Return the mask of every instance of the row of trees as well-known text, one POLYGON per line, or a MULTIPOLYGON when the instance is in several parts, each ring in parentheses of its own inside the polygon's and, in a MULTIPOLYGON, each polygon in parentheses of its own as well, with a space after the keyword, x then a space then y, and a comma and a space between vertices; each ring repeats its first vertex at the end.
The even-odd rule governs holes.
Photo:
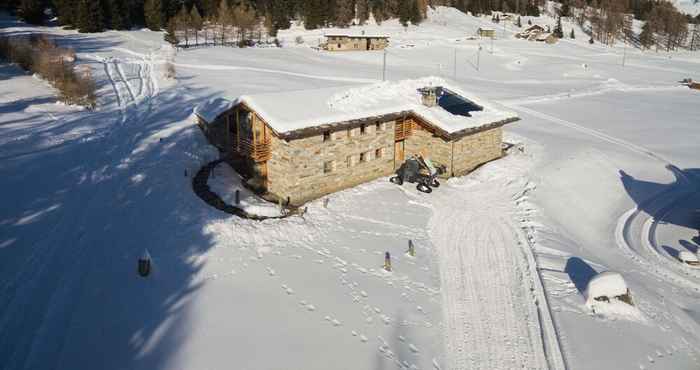
POLYGON ((689 22, 700 22, 700 16, 694 19, 679 12, 672 3, 667 1, 629 0, 625 1, 615 0, 564 0, 558 12, 561 17, 570 17, 578 23, 582 28, 590 30, 591 39, 609 45, 620 39, 634 43, 638 42, 644 48, 650 48, 656 46, 657 50, 661 48, 668 50, 673 50, 686 44, 689 37, 689 22), (641 33, 637 36, 633 30, 632 25, 635 18, 646 20, 641 33))
POLYGON ((76 104, 85 106, 91 109, 96 106, 96 86, 91 75, 89 67, 77 71, 74 65, 75 59, 75 52, 70 49, 58 47, 53 40, 43 35, 33 35, 28 37, 24 36, 18 37, 0 37, 0 58, 13 62, 23 69, 36 74, 50 83, 58 90, 60 100, 68 104, 76 104))

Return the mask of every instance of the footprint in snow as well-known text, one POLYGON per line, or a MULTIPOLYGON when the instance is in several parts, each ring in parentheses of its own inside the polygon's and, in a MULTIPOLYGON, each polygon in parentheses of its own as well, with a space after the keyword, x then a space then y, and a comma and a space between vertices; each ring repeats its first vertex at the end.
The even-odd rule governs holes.
POLYGON ((413 344, 410 344, 409 342, 409 349, 414 353, 418 353, 419 351, 417 347, 413 344))
POLYGON ((275 276, 276 274, 275 270, 269 267, 267 267, 267 269, 269 276, 275 276))

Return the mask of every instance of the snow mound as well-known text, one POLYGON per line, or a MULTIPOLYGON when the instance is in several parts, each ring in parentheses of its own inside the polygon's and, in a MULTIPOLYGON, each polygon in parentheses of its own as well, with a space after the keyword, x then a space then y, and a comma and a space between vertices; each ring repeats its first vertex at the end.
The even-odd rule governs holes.
POLYGON ((696 263, 699 261, 697 256, 694 254, 688 251, 680 251, 678 257, 679 260, 686 263, 692 262, 690 263, 696 263))
POLYGON ((589 282, 585 294, 587 302, 587 305, 591 305, 595 302, 595 298, 604 297, 611 298, 627 294, 628 290, 627 284, 623 278, 619 273, 607 271, 594 276, 589 282))

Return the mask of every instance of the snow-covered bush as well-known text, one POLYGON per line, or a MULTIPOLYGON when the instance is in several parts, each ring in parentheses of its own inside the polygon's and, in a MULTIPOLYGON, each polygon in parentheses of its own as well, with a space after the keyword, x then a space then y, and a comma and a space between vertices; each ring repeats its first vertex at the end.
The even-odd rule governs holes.
POLYGON ((680 251, 678 255, 678 259, 682 262, 693 266, 700 266, 700 262, 697 256, 694 254, 688 251, 680 251))
POLYGON ((609 302, 614 299, 633 305, 626 282, 620 274, 615 272, 607 271, 596 275, 590 280, 584 293, 587 305, 592 306, 599 302, 609 302))

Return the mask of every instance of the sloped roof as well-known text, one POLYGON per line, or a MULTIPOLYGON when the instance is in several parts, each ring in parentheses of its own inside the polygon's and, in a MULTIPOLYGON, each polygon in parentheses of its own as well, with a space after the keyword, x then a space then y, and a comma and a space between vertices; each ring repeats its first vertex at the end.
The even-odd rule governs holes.
POLYGON ((495 124, 515 121, 519 117, 513 112, 500 110, 493 105, 448 83, 443 79, 432 77, 415 80, 407 80, 396 82, 387 82, 365 85, 344 86, 330 88, 245 95, 227 103, 213 102, 196 108, 195 112, 205 119, 217 116, 236 105, 243 103, 251 109, 275 131, 283 136, 300 130, 398 113, 414 114, 439 130, 449 135, 465 130, 478 128, 495 124), (482 108, 482 110, 470 112, 471 117, 453 114, 439 106, 429 107, 423 105, 419 89, 431 86, 440 87, 482 108), (206 117, 202 114, 205 109, 218 109, 207 113, 206 117))

